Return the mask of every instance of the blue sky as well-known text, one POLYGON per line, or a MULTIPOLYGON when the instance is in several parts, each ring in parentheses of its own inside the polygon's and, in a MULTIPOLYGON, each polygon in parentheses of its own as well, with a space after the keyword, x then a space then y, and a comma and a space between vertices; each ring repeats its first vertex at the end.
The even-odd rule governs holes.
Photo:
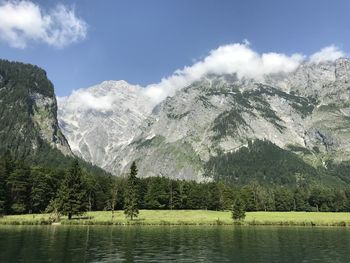
MULTIPOLYGON (((73 7, 75 17, 86 24, 86 32, 71 43, 58 46, 49 39, 25 40, 25 46, 17 47, 7 39, 0 39, 0 58, 32 63, 44 68, 54 84, 58 97, 70 94, 73 89, 88 87, 103 81, 123 79, 131 83, 145 85, 158 82, 164 77, 171 75, 174 71, 203 58, 212 50, 222 45, 233 43, 241 43, 245 39, 249 40, 251 48, 258 52, 277 52, 289 55, 299 52, 308 55, 332 44, 347 52, 350 44, 349 32, 350 28, 350 1, 324 1, 320 0, 296 1, 267 0, 263 1, 203 0, 102 0, 90 0, 60 1, 47 0, 43 1, 31 1, 44 13, 56 8, 57 4, 62 4, 69 10, 73 7)), ((0 1, 4 5, 10 1, 0 1)))

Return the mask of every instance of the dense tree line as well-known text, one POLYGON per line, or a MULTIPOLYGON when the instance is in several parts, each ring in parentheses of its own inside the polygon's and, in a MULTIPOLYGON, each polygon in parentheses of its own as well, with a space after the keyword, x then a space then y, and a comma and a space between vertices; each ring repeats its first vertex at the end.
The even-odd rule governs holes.
POLYGON ((212 177, 217 181, 223 181, 226 183, 244 185, 248 184, 254 180, 265 186, 280 185, 285 185, 289 187, 300 187, 318 183, 339 186, 346 186, 350 181, 350 162, 336 163, 327 163, 328 170, 321 166, 316 168, 306 162, 297 152, 307 155, 312 155, 311 151, 302 147, 291 145, 288 146, 290 150, 283 149, 269 141, 265 140, 248 141, 247 146, 239 148, 237 151, 227 152, 219 151, 209 159, 209 161, 204 165, 205 173, 208 177, 212 177))
POLYGON ((107 199, 109 198, 108 193, 110 182, 110 178, 103 175, 99 176, 91 174, 85 171, 82 171, 78 162, 75 160, 67 170, 50 168, 34 165, 30 165, 25 162, 12 159, 10 155, 7 154, 0 159, 0 214, 40 213, 44 212, 51 207, 61 192, 61 199, 64 200, 64 193, 62 189, 66 184, 66 188, 71 188, 72 184, 66 180, 72 175, 72 170, 75 166, 82 178, 82 183, 81 188, 84 193, 84 202, 86 202, 86 210, 99 210, 104 208, 107 199))
MULTIPOLYGON (((220 210, 231 210, 237 199, 244 204, 245 211, 350 211, 350 188, 343 189, 326 187, 321 185, 289 187, 283 186, 265 187, 254 181, 244 186, 231 185, 220 182, 207 182, 199 183, 192 181, 174 180, 164 177, 139 178, 135 176, 129 177, 98 176, 90 174, 81 168, 78 162, 74 161, 70 167, 65 170, 29 165, 24 162, 12 160, 8 154, 0 159, 0 214, 39 213, 59 208, 62 213, 70 217, 74 214, 78 214, 85 211, 100 210, 120 210, 125 209, 126 216, 137 215, 137 209, 197 209, 220 210)), ((131 170, 131 174, 137 175, 136 165, 131 170)))

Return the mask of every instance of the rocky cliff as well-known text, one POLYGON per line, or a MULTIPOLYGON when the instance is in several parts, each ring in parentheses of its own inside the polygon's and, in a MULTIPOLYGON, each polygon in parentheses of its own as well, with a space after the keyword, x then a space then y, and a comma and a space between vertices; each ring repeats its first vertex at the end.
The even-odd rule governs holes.
POLYGON ((57 104, 52 83, 47 78, 45 71, 37 67, 32 65, 14 62, 10 62, 5 60, 0 60, 0 154, 9 151, 17 158, 24 159, 40 152, 49 151, 52 149, 57 149, 65 155, 72 155, 69 145, 58 124, 57 115, 57 104))
POLYGON ((96 107, 84 108, 73 113, 68 110, 75 100, 72 96, 64 99, 60 105, 60 123, 74 151, 78 153, 84 158, 116 174, 123 173, 132 160, 137 160, 141 175, 146 176, 163 175, 178 178, 201 180, 213 177, 213 170, 207 164, 217 157, 235 153, 253 141, 263 141, 270 142, 281 150, 291 152, 312 167, 326 167, 329 160, 338 162, 350 159, 350 111, 349 96, 350 60, 341 58, 333 62, 324 62, 318 63, 304 62, 294 72, 268 75, 262 80, 239 78, 234 75, 209 75, 176 92, 174 96, 167 98, 154 108, 139 89, 123 82, 107 82, 92 88, 78 92, 93 94, 93 98, 101 98, 107 95, 113 97, 113 103, 108 103, 108 110, 96 107))

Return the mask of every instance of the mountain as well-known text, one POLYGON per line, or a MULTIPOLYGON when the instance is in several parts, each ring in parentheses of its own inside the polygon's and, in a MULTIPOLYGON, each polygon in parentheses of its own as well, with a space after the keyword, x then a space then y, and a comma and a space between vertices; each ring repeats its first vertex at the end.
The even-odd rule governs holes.
MULTIPOLYGON (((10 153, 11 157, 19 161, 24 161, 31 165, 38 165, 43 167, 61 170, 66 169, 76 157, 73 153, 58 123, 57 114, 57 103, 53 85, 48 79, 45 71, 37 66, 4 60, 0 60, 0 157, 4 155, 10 153)), ((110 175, 103 170, 81 159, 78 160, 84 170, 93 175, 110 175)))
POLYGON ((57 150, 68 157, 72 155, 69 145, 58 124, 57 115, 57 104, 52 83, 47 79, 46 72, 38 67, 32 65, 14 62, 10 62, 5 60, 0 60, 0 155, 9 150, 13 155, 20 159, 44 153, 53 150, 57 150))
POLYGON ((67 109, 74 108, 74 94, 60 103, 60 123, 75 152, 80 152, 82 157, 116 174, 124 172, 132 160, 136 160, 142 176, 164 175, 169 177, 200 180, 221 178, 233 182, 245 182, 244 176, 249 176, 259 181, 268 183, 295 184, 305 177, 311 180, 337 181, 326 170, 335 164, 347 162, 350 158, 350 106, 349 102, 350 90, 350 63, 348 59, 341 58, 333 62, 310 63, 306 62, 299 66, 297 70, 290 73, 268 75, 259 81, 253 79, 239 78, 235 75, 209 75, 176 92, 174 96, 167 98, 151 110, 151 105, 138 89, 129 90, 130 84, 118 85, 111 81, 80 92, 91 94, 94 99, 112 95, 115 99, 108 109, 82 109, 73 111, 67 109), (280 172, 285 172, 288 178, 281 179, 273 170, 273 162, 259 175, 257 163, 264 164, 270 160, 273 155, 275 163, 285 167, 280 172), (130 124, 122 127, 114 122, 122 118, 124 122, 130 124), (102 137, 105 144, 95 143, 102 137), (90 154, 85 154, 87 146, 90 154), (242 165, 242 158, 247 161, 242 165), (325 175, 321 178, 317 178, 321 174, 325 175), (104 164, 103 159, 109 160, 104 164))
POLYGON ((145 122, 147 117, 151 114, 152 109, 152 105, 149 99, 141 94, 141 87, 131 85, 124 81, 106 81, 101 84, 87 89, 82 89, 75 92, 70 96, 59 99, 59 123, 69 141, 72 150, 76 155, 81 157, 87 161, 111 171, 115 171, 116 163, 116 158, 120 155, 123 148, 129 144, 140 133, 139 126, 145 122))

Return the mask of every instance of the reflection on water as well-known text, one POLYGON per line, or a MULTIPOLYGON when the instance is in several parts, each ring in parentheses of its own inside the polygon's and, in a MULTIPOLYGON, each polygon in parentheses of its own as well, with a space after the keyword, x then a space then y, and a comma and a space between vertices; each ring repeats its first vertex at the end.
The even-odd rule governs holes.
POLYGON ((229 226, 207 227, 184 227, 156 227, 138 226, 114 227, 83 226, 0 226, 0 262, 170 262, 285 262, 350 262, 350 229, 342 228, 271 227, 237 227, 229 226))

